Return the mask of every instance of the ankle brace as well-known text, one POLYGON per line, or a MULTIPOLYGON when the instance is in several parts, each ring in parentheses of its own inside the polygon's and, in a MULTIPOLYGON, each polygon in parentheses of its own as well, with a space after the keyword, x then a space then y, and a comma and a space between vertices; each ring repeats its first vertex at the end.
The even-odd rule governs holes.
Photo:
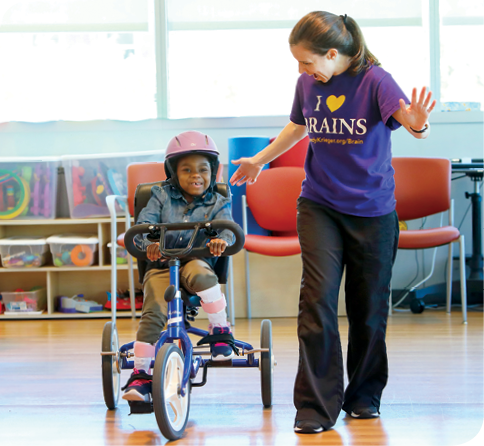
POLYGON ((136 341, 134 344, 134 350, 133 348, 134 355, 135 357, 146 358, 153 358, 155 354, 155 346, 145 342, 140 341, 136 341))
POLYGON ((196 293, 201 299, 201 305, 204 311, 208 314, 213 314, 218 313, 226 309, 226 302, 224 294, 221 292, 220 285, 218 284, 213 287, 196 293))
POLYGON ((139 370, 143 370, 148 373, 150 369, 151 365, 151 361, 155 354, 155 346, 151 345, 151 344, 139 341, 134 342, 134 350, 133 348, 134 356, 134 367, 139 370))

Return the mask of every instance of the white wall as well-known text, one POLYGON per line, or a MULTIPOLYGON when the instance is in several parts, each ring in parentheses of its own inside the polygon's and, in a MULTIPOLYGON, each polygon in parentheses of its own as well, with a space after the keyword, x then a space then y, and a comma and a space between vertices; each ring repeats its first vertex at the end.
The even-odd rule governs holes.
MULTIPOLYGON (((0 156, 55 156, 67 154, 80 154, 122 152, 131 152, 163 149, 171 137, 183 131, 194 129, 206 132, 213 137, 222 153, 222 163, 228 163, 228 138, 241 135, 260 136, 275 136, 287 122, 287 118, 280 117, 272 118, 247 118, 197 119, 171 121, 157 120, 134 122, 110 121, 75 122, 22 123, 16 122, 0 124, 0 156)), ((402 129, 393 134, 393 148, 394 156, 426 156, 450 158, 483 158, 483 112, 454 112, 452 113, 434 113, 431 118, 431 134, 428 139, 420 141, 410 136, 402 129)), ((416 270, 415 254, 411 252, 399 252, 395 268, 393 288, 403 288, 414 277, 416 270)), ((465 191, 473 191, 473 184, 466 178, 453 182, 452 195, 455 200, 455 223, 459 224, 470 202, 465 197, 465 191)), ((429 284, 443 282, 445 274, 446 248, 440 248, 435 276, 429 284)), ((466 252, 471 253, 471 212, 469 211, 461 228, 466 237, 466 252)), ((420 256, 420 276, 430 268, 430 252, 420 256), (424 259, 425 266, 421 267, 424 259)), ((426 228, 437 222, 433 219, 428 219, 426 228)), ((414 222, 418 228, 422 222, 414 222)))

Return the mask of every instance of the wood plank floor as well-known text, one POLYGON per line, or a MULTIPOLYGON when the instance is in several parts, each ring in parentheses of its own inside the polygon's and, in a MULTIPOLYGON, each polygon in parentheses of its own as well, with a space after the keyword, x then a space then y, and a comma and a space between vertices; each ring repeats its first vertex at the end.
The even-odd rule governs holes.
MULTIPOLYGON (((193 389, 189 420, 184 437, 172 445, 283 445, 411 445, 450 446, 479 441, 476 436, 483 425, 483 315, 482 311, 469 311, 469 325, 462 325, 460 312, 455 309, 450 317, 440 310, 427 310, 422 314, 396 313, 389 319, 388 344, 390 363, 390 380, 383 394, 381 419, 357 420, 341 415, 334 429, 317 435, 295 435, 292 430, 295 411, 292 404, 292 391, 297 362, 296 320, 292 318, 272 319, 275 357, 278 363, 274 373, 274 406, 265 410, 261 404, 259 373, 257 369, 210 369, 206 387, 193 389)), ((35 445, 162 445, 168 442, 160 434, 153 414, 129 416, 128 404, 122 400, 115 411, 108 411, 103 402, 100 363, 101 332, 106 320, 46 320, 42 321, 0 321, 0 446, 35 445)), ((236 320, 235 336, 259 347, 260 319, 246 320, 236 320)), ((118 319, 121 344, 133 340, 138 321, 118 319)), ((347 323, 345 318, 340 318, 342 345, 345 350, 347 341, 347 323)), ((207 321, 199 321, 195 325, 203 328, 207 321)), ((123 371, 122 382, 128 377, 129 371, 123 371)))

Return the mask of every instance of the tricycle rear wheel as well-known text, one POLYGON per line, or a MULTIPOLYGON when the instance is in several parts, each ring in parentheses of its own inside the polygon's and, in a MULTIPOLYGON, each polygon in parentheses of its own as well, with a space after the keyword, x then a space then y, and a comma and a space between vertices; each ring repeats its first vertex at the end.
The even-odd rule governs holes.
POLYGON ((261 394, 264 407, 271 407, 272 405, 273 375, 274 361, 272 349, 272 325, 270 320, 263 320, 261 324, 261 339, 260 344, 262 349, 268 349, 268 351, 261 353, 260 361, 261 383, 261 394))
POLYGON ((112 321, 105 323, 102 336, 102 352, 112 352, 116 355, 102 355, 102 377, 103 393, 106 406, 111 410, 115 409, 119 401, 120 389, 120 375, 117 363, 117 358, 119 347, 119 342, 117 329, 114 323, 112 321))

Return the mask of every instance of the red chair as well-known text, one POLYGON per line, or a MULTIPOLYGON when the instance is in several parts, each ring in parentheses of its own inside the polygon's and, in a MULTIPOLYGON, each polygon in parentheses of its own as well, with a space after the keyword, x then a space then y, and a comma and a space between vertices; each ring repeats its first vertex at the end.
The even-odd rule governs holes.
MULTIPOLYGON (((116 246, 124 247, 124 232, 117 236, 117 227, 116 202, 125 203, 125 232, 131 227, 131 219, 135 214, 135 195, 138 185, 146 183, 158 183, 165 180, 166 176, 163 162, 141 162, 128 165, 127 170, 127 196, 111 195, 106 198, 107 205, 110 213, 111 223, 111 292, 112 304, 116 301, 117 279, 116 246)), ((136 318, 135 305, 134 274, 133 261, 132 257, 128 255, 128 274, 130 301, 132 313, 132 317, 136 318)), ((223 174, 223 166, 221 163, 217 175, 217 182, 221 181, 223 174)), ((112 305, 113 311, 113 320, 115 319, 116 305, 112 305)))
MULTIPOLYGON (((309 144, 309 136, 306 136, 289 150, 278 157, 270 163, 270 168, 281 167, 287 167, 291 166, 298 167, 304 167, 305 160, 309 144)), ((271 138, 270 142, 274 141, 275 138, 271 138)))
POLYGON ((250 284, 249 260, 248 251, 269 256, 289 256, 299 254, 301 251, 297 233, 297 200, 301 191, 301 184, 305 177, 305 173, 303 167, 280 167, 263 170, 254 184, 246 185, 246 196, 242 195, 242 204, 243 222, 245 237, 245 249, 247 300, 247 317, 251 319, 250 284), (249 207, 256 221, 262 228, 271 231, 271 235, 267 236, 247 234, 247 207, 249 207))
MULTIPOLYGON (((464 237, 453 224, 453 203, 451 199, 451 162, 447 159, 432 158, 396 157, 392 162, 395 173, 395 184, 396 210, 400 221, 405 221, 422 218, 439 213, 448 212, 449 224, 443 227, 441 217, 441 226, 436 228, 413 230, 401 230, 398 249, 425 249, 448 245, 447 293, 446 304, 448 314, 451 310, 452 286, 452 263, 453 259, 452 244, 457 241, 460 246, 460 280, 463 323, 467 323, 467 303, 465 265, 465 250, 464 237)), ((427 277, 411 288, 408 292, 412 292, 432 276, 435 264, 436 251, 434 251, 431 272, 427 277)))

